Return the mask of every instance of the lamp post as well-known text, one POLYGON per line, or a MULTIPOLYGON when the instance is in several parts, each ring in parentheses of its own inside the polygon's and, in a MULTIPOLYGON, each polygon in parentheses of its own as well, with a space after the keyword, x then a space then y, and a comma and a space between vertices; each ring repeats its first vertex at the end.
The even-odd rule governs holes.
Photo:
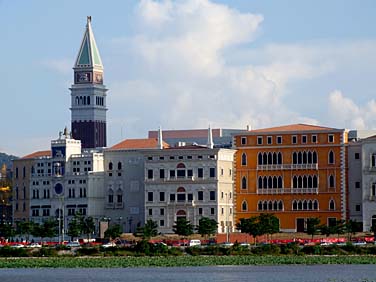
POLYGON ((225 221, 226 237, 226 242, 229 242, 229 232, 228 211, 228 195, 226 192, 225 195, 226 200, 225 207, 225 221))

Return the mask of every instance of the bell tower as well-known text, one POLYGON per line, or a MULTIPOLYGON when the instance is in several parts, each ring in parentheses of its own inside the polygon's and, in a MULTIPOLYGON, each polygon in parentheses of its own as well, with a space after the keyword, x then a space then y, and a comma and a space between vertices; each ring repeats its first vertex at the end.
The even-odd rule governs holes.
POLYGON ((74 83, 71 87, 71 121, 72 137, 77 140, 81 140, 82 148, 91 148, 106 147, 106 94, 107 90, 103 83, 103 66, 95 40, 91 25, 91 16, 87 17, 87 23, 85 31, 75 64, 73 68, 74 72, 74 83))

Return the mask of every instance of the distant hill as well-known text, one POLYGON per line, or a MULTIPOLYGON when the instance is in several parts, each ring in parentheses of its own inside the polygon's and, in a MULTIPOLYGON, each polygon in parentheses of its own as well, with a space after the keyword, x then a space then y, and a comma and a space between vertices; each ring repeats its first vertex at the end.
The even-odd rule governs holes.
POLYGON ((0 152, 0 169, 1 167, 4 163, 5 163, 8 168, 11 167, 11 160, 15 159, 19 159, 18 158, 17 156, 10 155, 3 153, 0 152))

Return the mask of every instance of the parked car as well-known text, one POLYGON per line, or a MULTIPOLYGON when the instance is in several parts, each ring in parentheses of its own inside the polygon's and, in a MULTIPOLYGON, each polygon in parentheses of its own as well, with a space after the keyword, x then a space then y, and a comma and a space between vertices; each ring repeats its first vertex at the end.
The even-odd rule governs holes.
POLYGON ((192 239, 194 240, 190 240, 188 245, 190 246, 188 247, 197 246, 201 246, 201 241, 197 239, 192 239))
POLYGON ((115 242, 109 242, 105 244, 100 245, 104 248, 115 247, 117 246, 115 242))
POLYGON ((22 244, 16 244, 11 246, 13 248, 22 248, 26 247, 22 244))
POLYGON ((69 247, 81 247, 80 243, 75 241, 70 241, 72 242, 68 242, 66 246, 69 247))
POLYGON ((32 243, 26 246, 29 248, 40 248, 43 246, 41 244, 37 243, 32 243))
POLYGON ((223 247, 232 247, 234 244, 230 242, 225 242, 221 244, 223 247))

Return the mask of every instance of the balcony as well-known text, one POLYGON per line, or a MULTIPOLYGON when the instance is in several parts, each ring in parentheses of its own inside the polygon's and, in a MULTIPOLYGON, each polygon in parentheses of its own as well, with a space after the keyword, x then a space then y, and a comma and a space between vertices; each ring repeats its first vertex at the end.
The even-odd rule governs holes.
POLYGON ((174 182, 178 183, 185 182, 191 182, 198 181, 196 182, 203 181, 215 181, 218 179, 215 177, 208 177, 204 178, 192 176, 179 177, 175 176, 175 177, 160 178, 156 178, 148 179, 150 178, 145 178, 145 182, 149 182, 147 183, 154 182, 161 182, 161 183, 165 182, 169 182, 174 183, 174 182))
POLYGON ((124 207, 124 203, 122 202, 118 203, 116 203, 115 206, 116 209, 123 209, 124 207))
POLYGON ((289 194, 318 194, 318 188, 269 188, 265 189, 259 189, 257 190, 257 194, 268 195, 289 194))
POLYGON ((316 163, 312 164, 281 164, 261 165, 257 165, 257 170, 269 171, 278 170, 305 170, 309 169, 316 170, 318 169, 318 164, 316 163))

